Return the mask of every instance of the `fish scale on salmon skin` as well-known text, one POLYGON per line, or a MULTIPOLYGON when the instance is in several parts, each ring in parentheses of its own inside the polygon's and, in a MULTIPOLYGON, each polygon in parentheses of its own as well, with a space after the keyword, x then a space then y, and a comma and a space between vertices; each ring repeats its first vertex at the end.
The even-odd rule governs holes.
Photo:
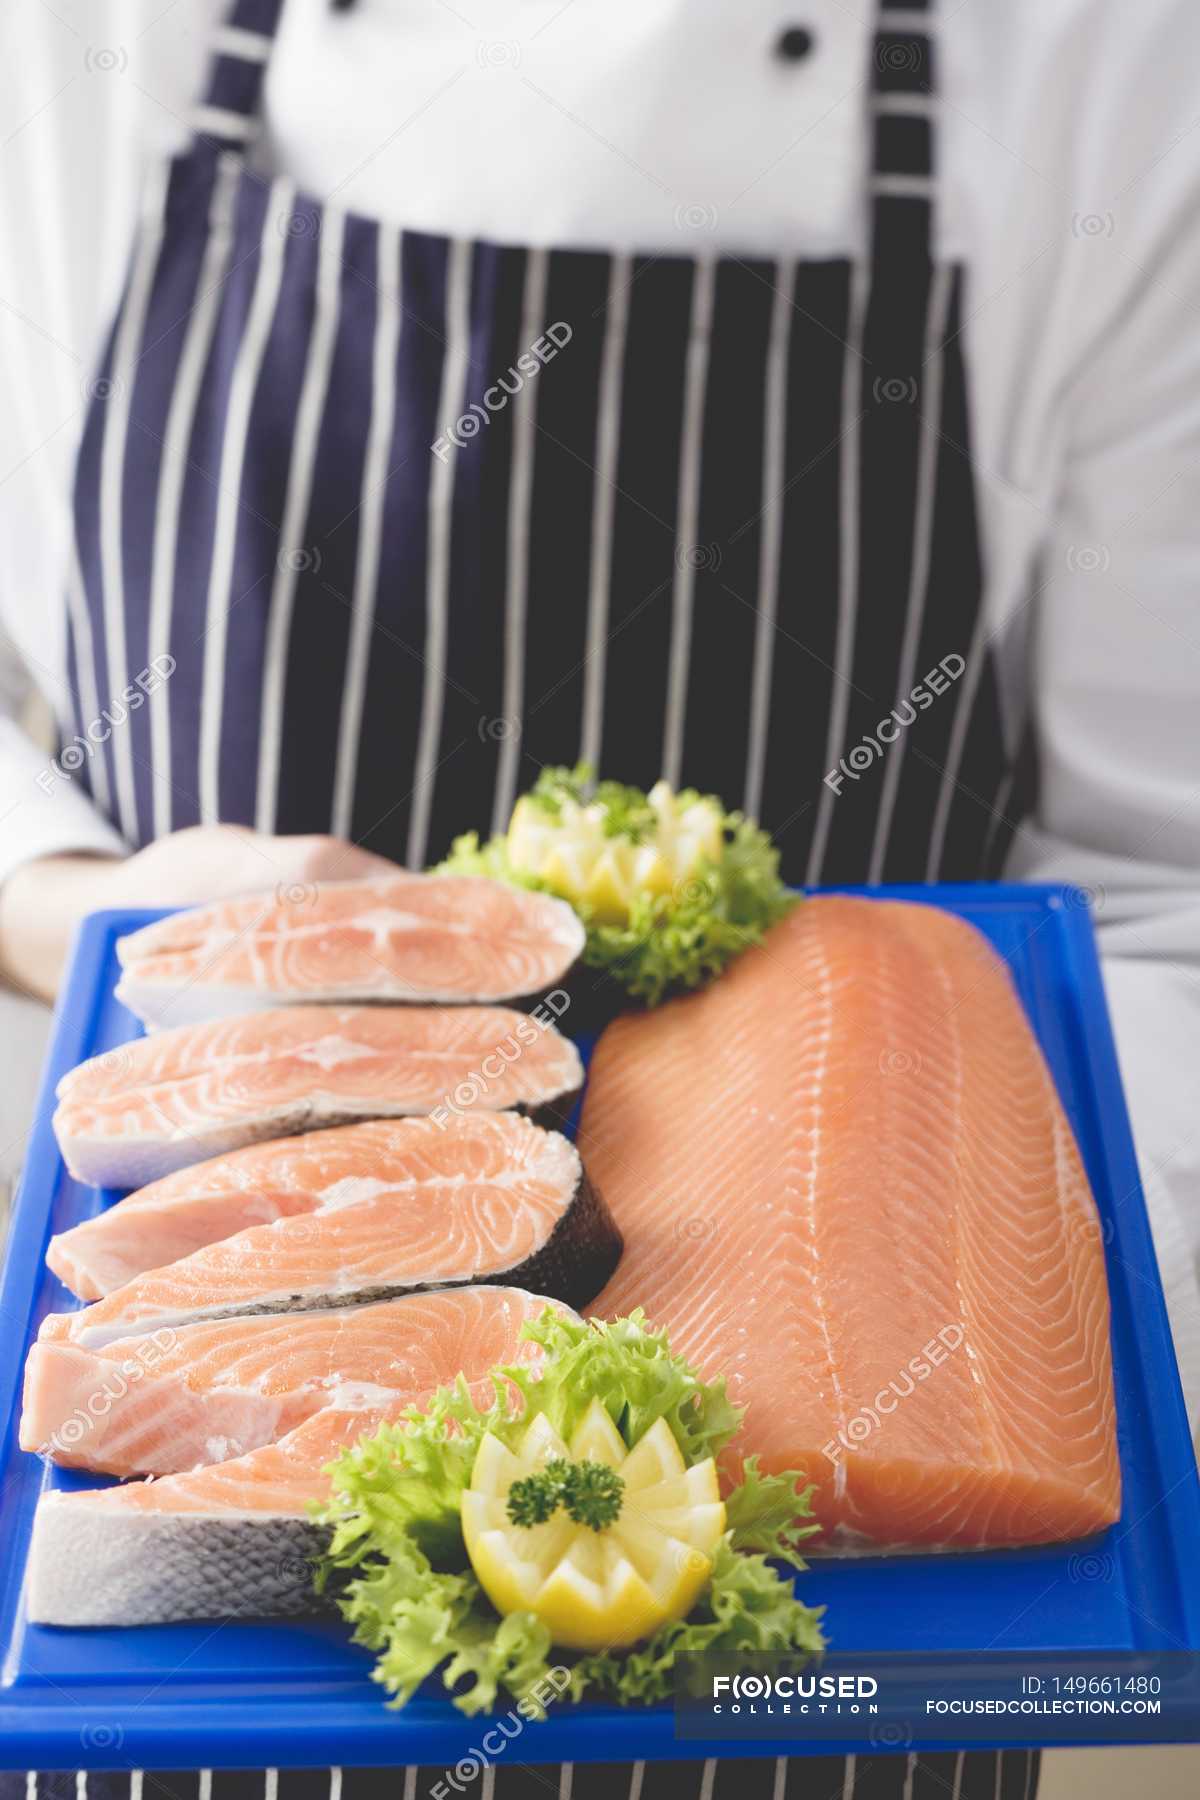
POLYGON ((1085 1535, 1114 1521, 1120 1501, 1103 1251, 1095 1206, 1054 1086, 1004 966, 974 929, 933 906, 829 897, 806 902, 706 992, 613 1024, 596 1047, 578 1142, 626 1237, 626 1256, 591 1310, 613 1317, 640 1303, 670 1332, 672 1346, 711 1374, 726 1371, 732 1395, 749 1408, 738 1446, 773 1468, 803 1466, 817 1483, 814 1509, 836 1543, 959 1545, 1052 1541, 1085 1535))
MULTIPOLYGON (((541 1350, 521 1337, 522 1326, 555 1302, 519 1289, 480 1286, 398 1300, 406 1342, 403 1388, 385 1405, 325 1408, 261 1449, 202 1468, 105 1489, 46 1493, 39 1502, 30 1552, 27 1592, 28 1616, 36 1623, 67 1625, 127 1625, 184 1619, 299 1614, 317 1610, 309 1561, 326 1539, 309 1521, 309 1505, 328 1493, 327 1464, 345 1447, 463 1373, 478 1405, 491 1402, 491 1369, 515 1361, 537 1362, 541 1350)), ((389 1333, 398 1338, 401 1322, 393 1319, 389 1333)))
POLYGON ((297 895, 254 894, 176 913, 120 940, 117 950, 123 969, 116 996, 148 1025, 175 1024, 300 1001, 492 1002, 536 994, 560 981, 582 952, 585 931, 567 902, 481 877, 396 872, 391 876, 302 887, 297 895))
POLYGON ((322 1128, 357 1118, 428 1114, 443 1110, 465 1084, 479 1110, 514 1108, 546 1114, 565 1114, 583 1082, 582 1064, 575 1046, 550 1023, 501 1007, 440 1008, 299 1006, 153 1034, 93 1058, 68 1073, 59 1083, 54 1128, 69 1169, 77 1179, 113 1188, 137 1185, 256 1141, 322 1128))
POLYGON ((532 1286, 576 1306, 587 1303, 614 1271, 622 1243, 601 1196, 592 1188, 573 1144, 515 1114, 482 1112, 445 1120, 411 1119, 395 1123, 386 1154, 377 1145, 360 1169, 365 1179, 328 1197, 323 1209, 251 1226, 161 1268, 147 1271, 81 1311, 47 1315, 38 1336, 92 1347, 135 1333, 220 1317, 362 1303, 421 1288, 487 1282, 532 1286))

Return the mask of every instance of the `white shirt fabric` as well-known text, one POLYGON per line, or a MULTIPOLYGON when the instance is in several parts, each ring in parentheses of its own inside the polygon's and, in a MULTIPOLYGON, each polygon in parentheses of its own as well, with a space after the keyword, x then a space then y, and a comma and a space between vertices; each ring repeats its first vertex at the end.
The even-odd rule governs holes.
MULTIPOLYGON (((1044 761, 1039 812, 1013 848, 1012 877, 1074 881, 1093 891, 1118 1042, 1180 1359, 1194 1413, 1200 1394, 1200 564, 1200 11, 1187 0, 943 0, 933 11, 938 63, 939 250, 967 265, 965 340, 990 621, 998 631, 1030 609, 1033 701, 1044 761)), ((861 248, 872 0, 565 0, 363 0, 343 14, 323 0, 288 0, 268 79, 261 158, 321 197, 419 229, 525 243, 778 256, 856 254, 861 248), (785 25, 808 26, 815 44, 803 62, 781 61, 773 46, 785 25)), ((0 616, 27 676, 61 710, 70 481, 92 371, 120 289, 146 161, 183 142, 218 0, 8 0, 0 29, 0 616)), ((67 780, 38 786, 45 759, 8 718, 0 720, 0 877, 31 856, 67 848, 119 849, 120 839, 67 780)))

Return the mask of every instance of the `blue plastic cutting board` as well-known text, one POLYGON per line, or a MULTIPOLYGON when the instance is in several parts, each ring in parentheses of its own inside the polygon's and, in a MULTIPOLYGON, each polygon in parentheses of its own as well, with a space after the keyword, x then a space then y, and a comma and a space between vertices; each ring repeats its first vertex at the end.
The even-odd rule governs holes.
MULTIPOLYGON (((24 1563, 36 1500, 44 1485, 76 1482, 15 1447, 24 1350, 46 1312, 74 1304, 42 1262, 47 1238, 89 1217, 111 1198, 75 1184, 65 1173, 50 1126, 55 1083, 75 1063, 137 1035, 136 1022, 114 1000, 115 940, 158 914, 130 912, 95 915, 83 927, 63 999, 13 1222, 0 1305, 0 1416, 5 1422, 0 1498, 0 1765, 12 1767, 243 1767, 455 1763, 481 1735, 441 1697, 420 1695, 402 1714, 389 1713, 367 1677, 369 1661, 335 1624, 220 1623, 120 1630, 54 1630, 27 1625, 22 1604, 24 1563)), ((945 906, 978 926, 1008 960, 1083 1151, 1103 1220, 1110 1288, 1124 1502, 1123 1521, 1087 1546, 815 1564, 801 1579, 806 1600, 827 1605, 827 1631, 836 1650, 1200 1650, 1200 1493, 1085 902, 1073 889, 966 886, 874 891, 945 906)), ((557 1710, 519 1750, 523 1763, 702 1756, 703 1744, 677 1742, 670 1708, 641 1712, 588 1706, 557 1710)), ((754 1753, 797 1752, 803 1745, 761 1742, 754 1753)), ((864 1743, 825 1741, 813 1749, 864 1749, 864 1743)), ((1163 1720, 1164 1739, 1189 1731, 1163 1720)))

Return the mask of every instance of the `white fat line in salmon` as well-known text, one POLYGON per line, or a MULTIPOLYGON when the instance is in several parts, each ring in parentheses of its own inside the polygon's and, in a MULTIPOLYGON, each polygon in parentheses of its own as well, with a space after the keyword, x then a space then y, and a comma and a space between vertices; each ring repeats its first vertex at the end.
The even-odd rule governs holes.
POLYGON ((520 1737, 527 1724, 540 1718, 553 1701, 561 1698, 570 1689, 570 1673, 565 1667, 555 1665, 542 1677, 528 1688, 506 1715, 496 1717, 482 1737, 478 1748, 472 1746, 451 1766, 444 1770, 442 1778, 429 1788, 430 1800, 446 1800, 451 1791, 461 1795, 494 1764, 506 1749, 508 1743, 520 1737))
POLYGON ((871 1404, 860 1406, 833 1438, 822 1447, 822 1455, 837 1465, 845 1452, 859 1448, 882 1424, 885 1417, 895 1412, 903 1400, 911 1396, 918 1382, 923 1382, 963 1344, 965 1335, 960 1324, 948 1324, 940 1329, 887 1385, 876 1394, 871 1404), (897 1385, 906 1379, 907 1387, 897 1385))
POLYGON ((482 392, 482 404, 476 401, 438 436, 430 447, 433 454, 444 464, 452 449, 461 448, 479 433, 480 427, 490 425, 492 414, 502 411, 524 387, 526 379, 535 375, 571 341, 574 329, 565 321, 555 321, 526 350, 522 351, 508 371, 482 392))
POLYGON ((161 1328, 147 1335, 133 1355, 114 1366, 101 1385, 56 1430, 38 1449, 38 1455, 46 1456, 72 1451, 112 1409, 178 1342, 174 1329, 161 1328))
POLYGON ((483 1057, 477 1070, 470 1072, 428 1115, 442 1131, 452 1117, 461 1115, 490 1093, 491 1085, 502 1078, 506 1067, 519 1061, 526 1047, 536 1043, 543 1032, 553 1028, 570 1006, 570 997, 563 989, 554 989, 530 1013, 520 1015, 511 1033, 483 1057))
POLYGON ((915 722, 918 711, 927 710, 965 671, 966 661, 959 653, 949 653, 910 690, 907 698, 876 724, 874 735, 866 735, 822 779, 835 795, 839 795, 845 780, 858 781, 866 770, 885 754, 885 747, 895 743, 902 732, 915 722))
POLYGON ((176 670, 177 662, 171 655, 165 653, 150 662, 99 715, 85 726, 84 735, 77 734, 36 777, 37 784, 46 792, 51 792, 57 780, 70 781, 85 762, 95 757, 100 746, 110 738, 114 727, 124 724, 130 715, 144 704, 148 696, 162 686, 176 670))

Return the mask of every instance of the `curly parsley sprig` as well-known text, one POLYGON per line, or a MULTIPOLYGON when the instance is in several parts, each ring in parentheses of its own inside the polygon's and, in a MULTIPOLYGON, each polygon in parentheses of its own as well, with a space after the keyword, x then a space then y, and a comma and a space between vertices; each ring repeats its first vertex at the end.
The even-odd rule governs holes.
POLYGON ((506 1509, 512 1524, 527 1527, 547 1522, 561 1505, 574 1522, 599 1532, 611 1526, 620 1515, 624 1491, 624 1481, 617 1471, 595 1460, 571 1462, 563 1458, 551 1458, 542 1470, 513 1482, 508 1494, 506 1509))

